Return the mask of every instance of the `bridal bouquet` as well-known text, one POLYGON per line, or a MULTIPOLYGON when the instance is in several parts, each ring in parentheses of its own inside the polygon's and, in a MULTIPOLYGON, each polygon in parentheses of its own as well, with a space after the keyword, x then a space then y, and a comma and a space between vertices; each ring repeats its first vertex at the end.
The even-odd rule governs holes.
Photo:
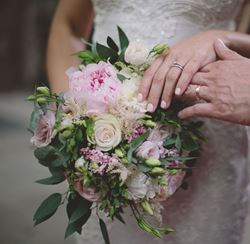
POLYGON ((183 123, 177 117, 177 112, 185 105, 177 101, 166 111, 159 108, 153 114, 148 114, 146 110, 146 102, 138 102, 136 98, 138 87, 145 71, 153 60, 168 47, 163 44, 157 45, 151 49, 135 42, 130 42, 124 32, 118 27, 120 47, 108 36, 107 40, 107 47, 98 43, 90 45, 92 50, 82 51, 77 54, 82 63, 79 67, 69 69, 67 73, 69 80, 69 91, 59 94, 54 94, 46 87, 37 87, 34 95, 27 98, 34 103, 34 110, 31 117, 30 130, 34 133, 31 142, 35 147, 34 154, 40 164, 48 168, 50 177, 36 181, 41 184, 52 185, 60 183, 66 180, 67 186, 64 193, 54 193, 44 200, 37 210, 34 216, 34 221, 36 225, 50 218, 56 211, 60 205, 67 204, 67 213, 69 220, 65 235, 65 238, 75 232, 81 233, 82 227, 87 221, 93 212, 97 214, 105 243, 109 243, 108 233, 103 217, 123 221, 123 209, 130 206, 134 217, 140 228, 158 237, 174 231, 172 228, 151 226, 148 216, 153 216, 161 222, 162 202, 172 196, 180 186, 186 188, 186 179, 197 155, 202 137, 199 131, 199 124, 194 122, 183 123))

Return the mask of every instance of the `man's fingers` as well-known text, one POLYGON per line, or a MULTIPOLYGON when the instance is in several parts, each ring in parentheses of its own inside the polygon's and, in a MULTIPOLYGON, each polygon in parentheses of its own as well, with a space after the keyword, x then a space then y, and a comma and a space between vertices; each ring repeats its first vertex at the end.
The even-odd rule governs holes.
POLYGON ((196 85, 200 85, 207 86, 209 82, 208 81, 208 75, 209 75, 208 73, 198 72, 193 76, 193 77, 191 81, 191 84, 196 85))
POLYGON ((208 87, 207 86, 193 85, 191 83, 191 86, 190 84, 183 95, 184 100, 185 99, 194 100, 192 101, 198 100, 202 100, 211 101, 212 99, 212 97, 211 92, 210 92, 208 87))
POLYGON ((188 107, 182 110, 178 113, 178 117, 181 119, 187 119, 193 117, 203 117, 214 118, 216 114, 215 113, 215 109, 213 104, 209 103, 199 103, 189 107, 188 107))

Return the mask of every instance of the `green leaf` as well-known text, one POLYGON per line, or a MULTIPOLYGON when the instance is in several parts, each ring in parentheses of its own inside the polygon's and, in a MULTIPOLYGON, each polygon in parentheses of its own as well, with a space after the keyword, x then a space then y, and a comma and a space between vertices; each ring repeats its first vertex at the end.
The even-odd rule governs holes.
POLYGON ((29 129, 32 131, 34 131, 36 128, 41 115, 42 115, 42 110, 37 107, 35 107, 31 115, 29 125, 29 129))
POLYGON ((107 45, 111 48, 116 52, 119 52, 119 48, 112 38, 109 36, 107 38, 107 45))
POLYGON ((120 44, 121 50, 123 50, 127 48, 129 44, 129 40, 124 31, 118 26, 117 26, 119 37, 120 44))
POLYGON ((118 79, 122 82, 127 79, 128 79, 128 78, 121 74, 117 74, 118 79))
POLYGON ((57 149, 50 145, 40 148, 35 149, 34 154, 35 157, 39 160, 45 160, 52 156, 54 157, 57 152, 57 149))
POLYGON ((165 146, 175 145, 176 139, 177 138, 168 138, 164 141, 163 146, 164 146, 167 147, 165 146))
POLYGON ((130 149, 128 150, 127 157, 129 163, 131 163, 132 159, 133 152, 139 147, 141 143, 145 141, 148 137, 149 135, 149 131, 147 131, 147 132, 141 135, 134 140, 130 143, 130 149))
POLYGON ((110 244, 109 236, 108 233, 106 225, 104 221, 100 218, 99 219, 99 223, 101 230, 105 243, 106 244, 110 244))
POLYGON ((69 222, 70 224, 78 220, 86 214, 92 205, 92 202, 90 202, 87 200, 83 198, 81 200, 72 213, 70 217, 69 222))
POLYGON ((36 183, 47 185, 52 185, 60 183, 64 181, 65 179, 65 175, 63 174, 56 174, 58 175, 53 175, 47 178, 38 180, 37 179, 36 183))
POLYGON ((196 157, 186 157, 176 156, 172 156, 174 157, 169 157, 163 160, 163 161, 167 160, 165 161, 174 161, 175 160, 180 161, 184 161, 196 159, 196 157))
POLYGON ((175 146, 179 151, 181 148, 182 144, 181 139, 179 133, 176 138, 175 146))
POLYGON ((86 214, 79 219, 78 220, 78 221, 71 223, 69 223, 65 232, 65 236, 64 237, 65 239, 74 233, 77 232, 80 234, 81 234, 82 227, 87 221, 91 215, 91 209, 89 209, 86 214))
POLYGON ((51 195, 46 199, 44 200, 38 208, 34 216, 33 220, 35 221, 35 225, 36 225, 46 220, 52 216, 56 211, 59 206, 60 206, 62 198, 61 194, 57 193, 55 193, 51 195))
POLYGON ((60 154, 62 153, 58 154, 56 159, 51 162, 51 166, 54 167, 56 167, 67 166, 67 162, 70 160, 71 156, 70 154, 60 154))
POLYGON ((105 60, 109 60, 112 63, 116 62, 118 58, 118 56, 117 52, 116 52, 112 49, 105 46, 101 44, 97 43, 96 46, 96 48, 97 52, 101 59, 105 60))
POLYGON ((194 151, 198 149, 199 148, 198 144, 195 139, 193 135, 192 137, 192 134, 187 131, 185 131, 181 133, 182 145, 183 149, 187 150, 188 151, 194 151))

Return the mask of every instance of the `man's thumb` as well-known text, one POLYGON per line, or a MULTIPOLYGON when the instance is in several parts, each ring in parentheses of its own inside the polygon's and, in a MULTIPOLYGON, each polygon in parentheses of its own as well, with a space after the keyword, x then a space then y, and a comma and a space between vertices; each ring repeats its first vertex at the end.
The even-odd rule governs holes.
POLYGON ((230 60, 239 59, 240 57, 240 55, 228 48, 225 44, 221 39, 217 39, 214 44, 214 48, 217 55, 220 59, 225 60, 230 60))

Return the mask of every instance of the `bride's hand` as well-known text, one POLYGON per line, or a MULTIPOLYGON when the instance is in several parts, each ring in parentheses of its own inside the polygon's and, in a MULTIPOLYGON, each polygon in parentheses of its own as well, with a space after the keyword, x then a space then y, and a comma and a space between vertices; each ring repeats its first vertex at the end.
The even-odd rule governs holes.
POLYGON ((174 46, 164 55, 157 58, 148 69, 145 73, 142 83, 139 89, 138 100, 142 100, 147 99, 148 103, 147 110, 152 113, 156 108, 161 97, 161 107, 165 109, 169 107, 174 93, 177 95, 182 95, 191 81, 195 73, 204 66, 216 60, 216 55, 213 46, 214 41, 219 38, 226 42, 224 35, 225 31, 208 31, 194 36, 174 46), (174 61, 175 62, 180 65, 179 67, 173 66, 174 61))
POLYGON ((185 97, 195 98, 196 95, 206 103, 199 103, 186 108, 179 113, 179 117, 182 119, 193 117, 207 117, 241 124, 250 125, 250 68, 250 59, 248 59, 227 48, 223 43, 218 40, 215 43, 215 50, 218 56, 223 60, 209 64, 203 68, 200 72, 196 73, 192 80, 192 81, 184 95, 185 97))

